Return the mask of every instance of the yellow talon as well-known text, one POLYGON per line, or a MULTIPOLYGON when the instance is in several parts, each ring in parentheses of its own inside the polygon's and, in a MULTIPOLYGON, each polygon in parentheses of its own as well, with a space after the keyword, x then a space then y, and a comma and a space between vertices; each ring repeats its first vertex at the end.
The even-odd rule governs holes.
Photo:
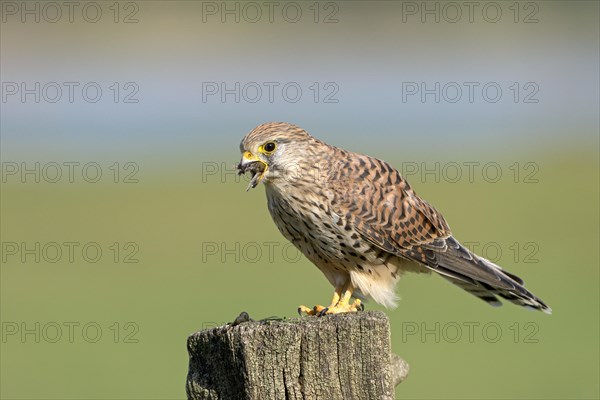
POLYGON ((330 306, 326 307, 319 305, 317 305, 311 308, 302 305, 298 307, 298 313, 301 314, 321 316, 327 314, 333 314, 362 311, 364 308, 360 299, 355 299, 351 305, 350 300, 352 296, 353 289, 350 283, 348 283, 342 288, 336 288, 330 306))
POLYGON ((303 305, 302 305, 298 307, 298 313, 302 316, 304 312, 304 314, 312 316, 316 315, 317 316, 323 315, 324 313, 328 308, 321 305, 317 305, 312 308, 307 307, 303 305))

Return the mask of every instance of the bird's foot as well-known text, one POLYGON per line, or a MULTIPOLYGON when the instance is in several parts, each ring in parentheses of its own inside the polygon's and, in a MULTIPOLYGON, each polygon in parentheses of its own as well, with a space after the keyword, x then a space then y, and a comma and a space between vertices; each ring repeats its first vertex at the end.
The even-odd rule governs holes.
POLYGON ((327 309, 329 308, 321 305, 316 305, 312 308, 302 305, 301 304, 298 308, 298 314, 301 316, 305 315, 309 315, 322 316, 327 309))
POLYGON ((364 311, 364 306, 360 299, 356 299, 353 303, 344 302, 340 301, 336 305, 332 305, 328 307, 317 305, 312 308, 307 307, 302 305, 298 307, 298 312, 300 315, 319 316, 342 313, 364 311))

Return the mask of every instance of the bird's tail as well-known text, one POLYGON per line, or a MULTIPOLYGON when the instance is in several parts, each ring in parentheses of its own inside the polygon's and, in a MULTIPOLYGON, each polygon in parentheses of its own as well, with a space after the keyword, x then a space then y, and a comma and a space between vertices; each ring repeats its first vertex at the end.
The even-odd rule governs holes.
POLYGON ((452 283, 493 306, 498 306, 502 305, 498 297, 505 299, 515 304, 532 309, 536 309, 550 315, 553 311, 540 299, 524 287, 524 283, 521 278, 504 270, 499 266, 484 258, 478 256, 467 249, 450 236, 446 240, 447 248, 444 252, 435 251, 436 266, 431 269, 437 272, 452 283))

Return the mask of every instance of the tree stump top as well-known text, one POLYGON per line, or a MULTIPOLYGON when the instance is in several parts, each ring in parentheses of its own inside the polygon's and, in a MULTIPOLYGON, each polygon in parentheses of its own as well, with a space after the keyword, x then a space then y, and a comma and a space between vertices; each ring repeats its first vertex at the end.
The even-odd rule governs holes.
POLYGON ((408 365, 397 356, 391 357, 389 321, 384 312, 364 312, 280 320, 246 321, 242 313, 233 323, 197 332, 189 336, 187 345, 190 358, 186 389, 189 399, 393 399, 395 384, 404 379, 408 371, 408 365))

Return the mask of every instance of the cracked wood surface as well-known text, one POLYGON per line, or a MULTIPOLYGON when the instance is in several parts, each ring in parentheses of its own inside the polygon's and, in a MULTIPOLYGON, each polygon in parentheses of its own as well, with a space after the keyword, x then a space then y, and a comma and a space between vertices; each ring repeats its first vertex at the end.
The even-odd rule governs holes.
POLYGON ((189 367, 186 388, 188 399, 250 399, 254 400, 305 399, 394 399, 394 385, 404 380, 408 372, 408 365, 399 357, 391 353, 389 321, 385 313, 372 311, 285 320, 254 321, 238 317, 234 323, 193 333, 188 339, 189 367))

